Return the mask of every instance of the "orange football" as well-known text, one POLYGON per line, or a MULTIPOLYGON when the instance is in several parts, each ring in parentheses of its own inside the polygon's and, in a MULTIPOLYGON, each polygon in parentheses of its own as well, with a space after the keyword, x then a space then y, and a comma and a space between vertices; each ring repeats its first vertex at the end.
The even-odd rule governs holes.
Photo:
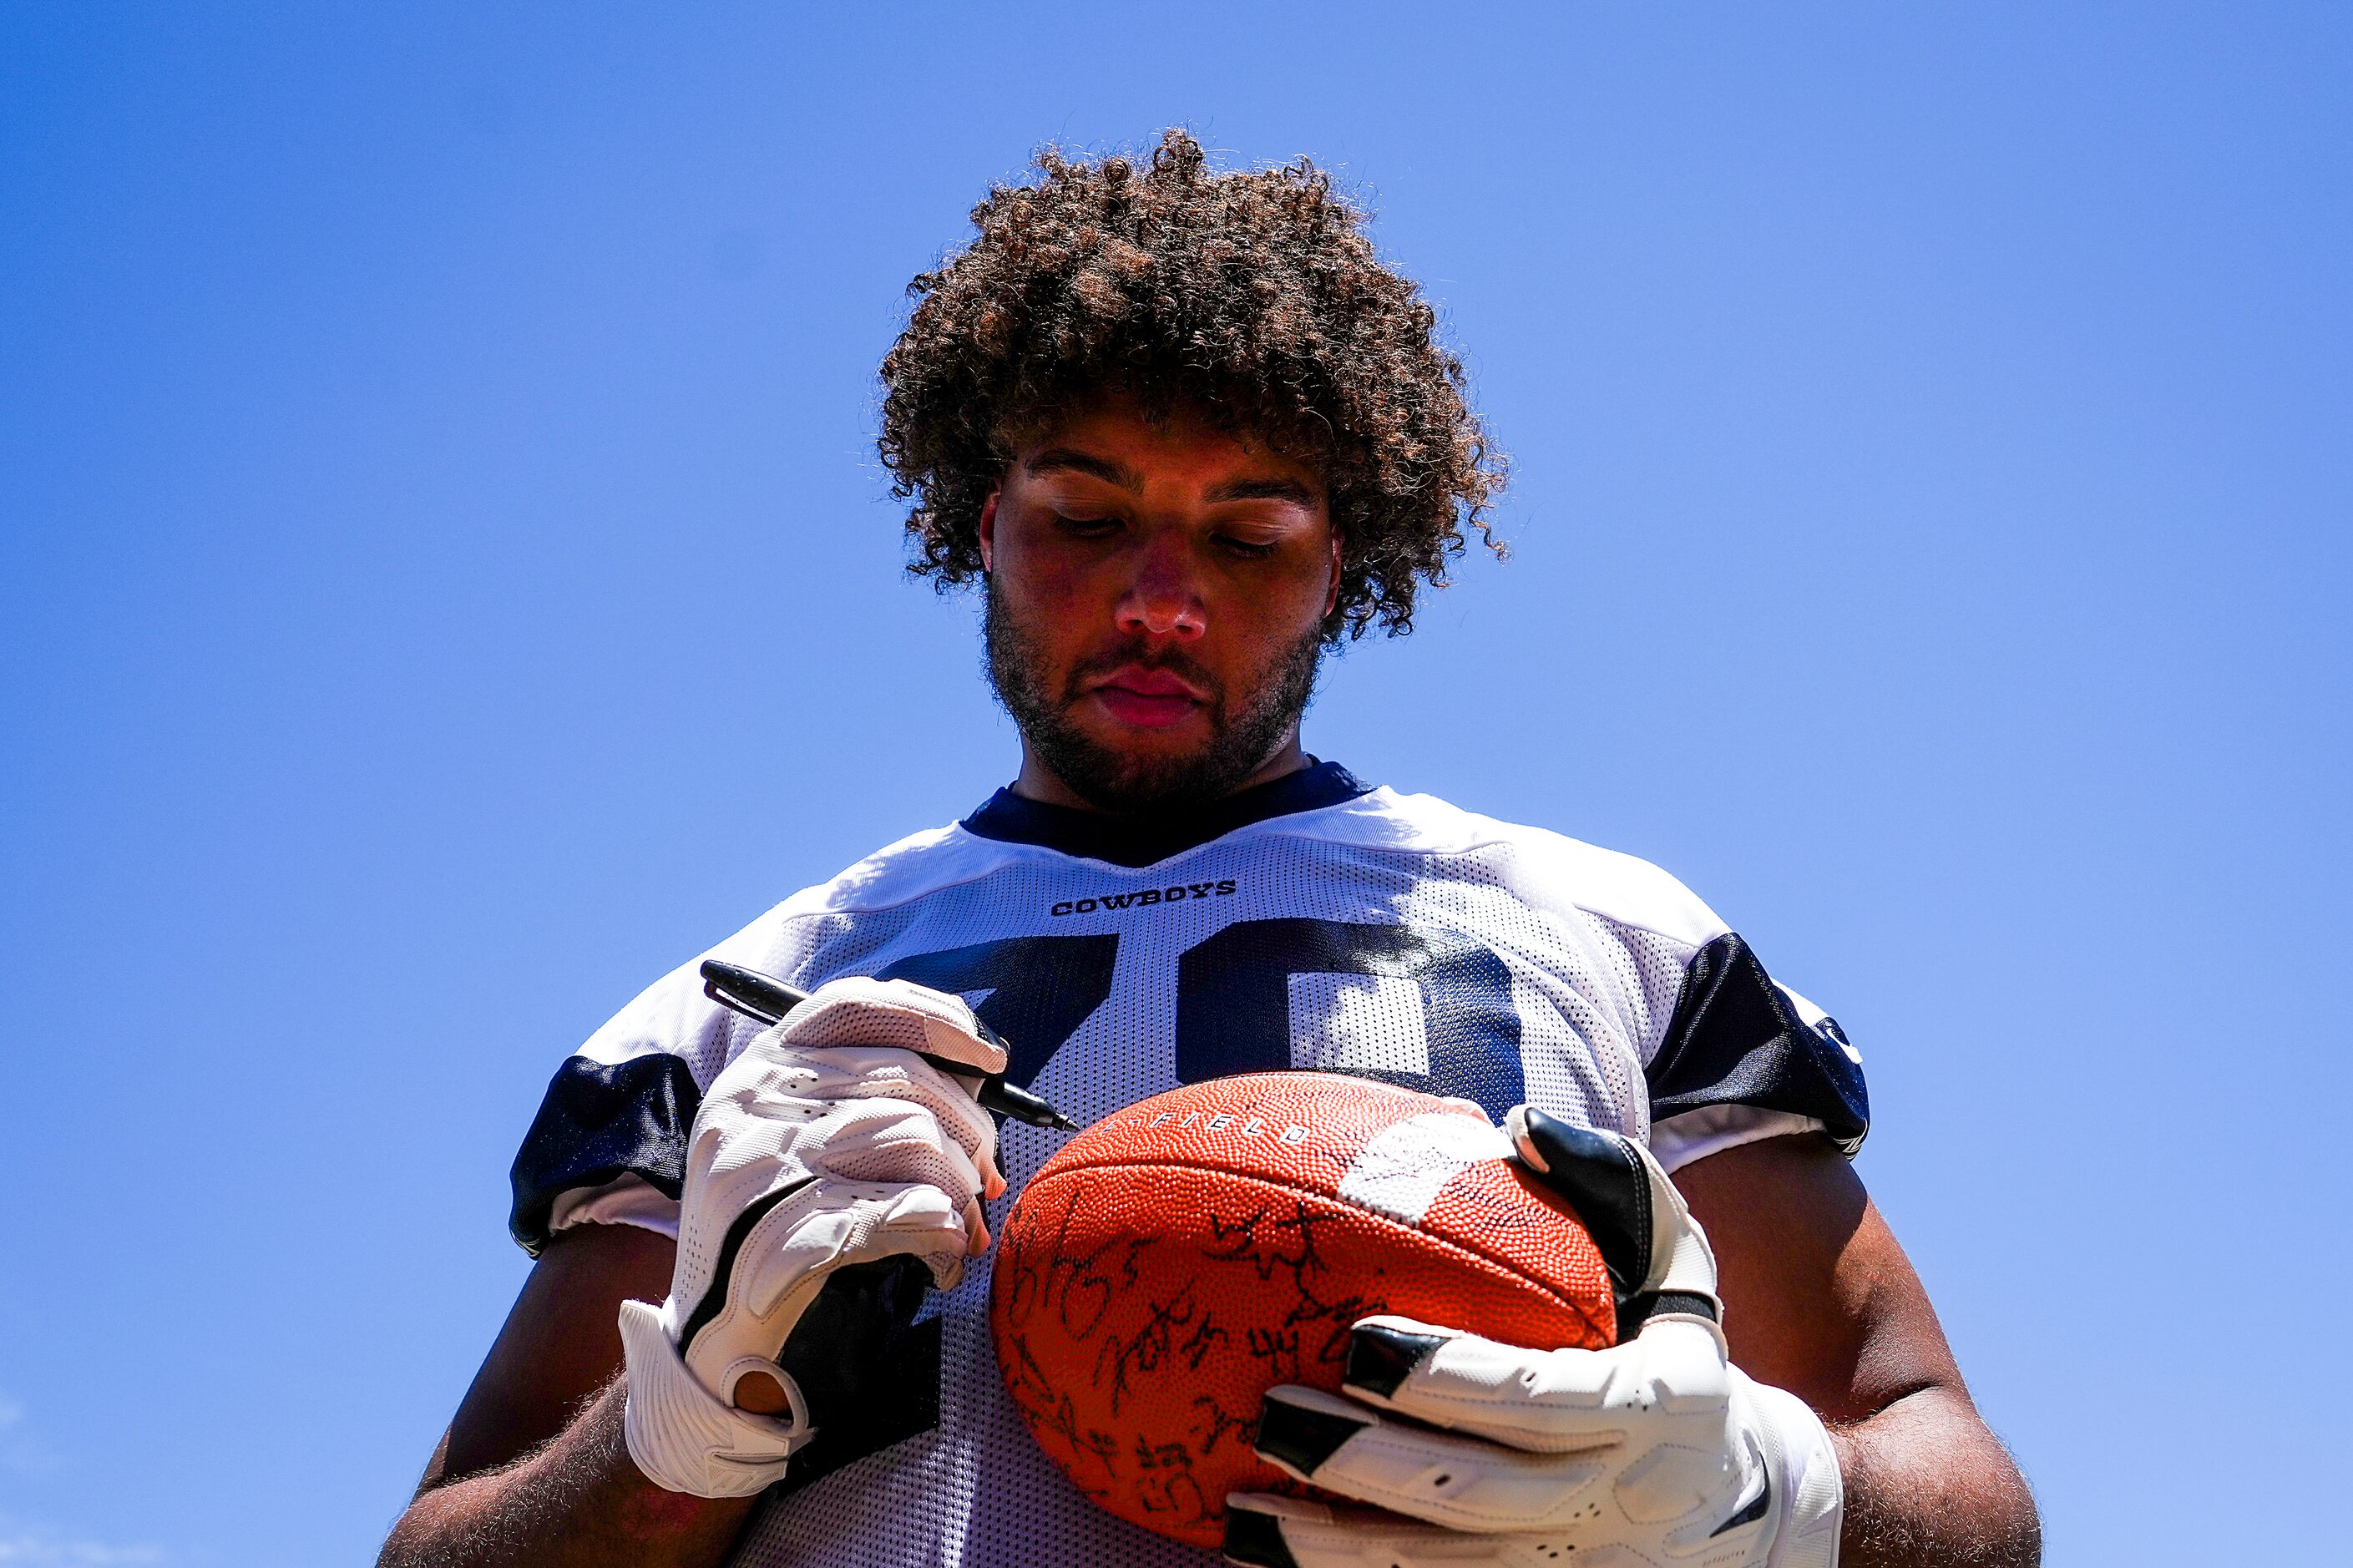
POLYGON ((1476 1109, 1369 1079, 1294 1071, 1221 1079, 1159 1094, 1085 1130, 1042 1166, 1002 1226, 993 1279, 992 1322, 1000 1369, 1031 1433, 1082 1491, 1117 1515, 1166 1536, 1213 1549, 1221 1542, 1224 1496, 1234 1489, 1301 1489, 1250 1450, 1261 1394, 1280 1383, 1338 1390, 1352 1322, 1371 1313, 1395 1313, 1530 1347, 1609 1345, 1616 1319, 1600 1254, 1570 1207, 1507 1162, 1508 1142, 1476 1109))

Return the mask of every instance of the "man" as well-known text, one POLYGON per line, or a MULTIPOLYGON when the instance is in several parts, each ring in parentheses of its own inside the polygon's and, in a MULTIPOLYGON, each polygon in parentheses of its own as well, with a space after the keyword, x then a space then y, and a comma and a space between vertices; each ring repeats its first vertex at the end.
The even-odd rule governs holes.
MULTIPOLYGON (((563 1067, 515 1163, 514 1234, 539 1261, 383 1554, 388 1564, 1196 1564, 1211 1560, 1096 1510, 1040 1455, 1009 1407, 986 1335, 989 1221, 1059 1141, 979 1112, 975 1084, 1000 1072, 1086 1122, 1181 1081, 1274 1067, 1364 1072, 1479 1103, 1530 1171, 1621 1224, 1620 1344, 1600 1352, 1502 1346, 1459 1324, 1368 1320, 1351 1337, 1347 1395, 1278 1389, 1252 1440, 1267 1458, 1356 1505, 1252 1495, 1223 1501, 1229 1560, 1271 1564, 2029 1563, 2040 1552, 2032 1501, 1969 1401, 1920 1284, 1847 1164, 1868 1117, 1857 1058, 1825 1015, 1772 983, 1742 942, 1669 876, 1636 860, 1366 784, 1302 751, 1299 725, 1323 649, 1377 623, 1398 632, 1500 484, 1500 470, 1413 287, 1377 264, 1354 211, 1312 166, 1219 174, 1175 132, 1145 166, 1044 156, 1035 184, 998 189, 975 211, 978 237, 934 274, 886 364, 881 450, 912 509, 918 571, 986 584, 988 671, 1024 738, 1019 777, 961 824, 906 839, 779 906, 712 952, 817 994, 766 1030, 707 999, 692 963, 647 991, 563 1067)), ((923 765, 916 735, 860 766, 923 765)))

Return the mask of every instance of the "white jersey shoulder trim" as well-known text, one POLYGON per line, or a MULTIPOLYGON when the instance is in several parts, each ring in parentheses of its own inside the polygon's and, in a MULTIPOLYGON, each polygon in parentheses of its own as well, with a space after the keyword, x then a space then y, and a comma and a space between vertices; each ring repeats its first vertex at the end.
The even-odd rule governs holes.
POLYGON ((1647 1143, 1653 1154, 1670 1173, 1706 1157, 1729 1149, 1778 1137, 1825 1131, 1825 1123, 1817 1118, 1737 1103, 1722 1103, 1701 1108, 1653 1123, 1647 1143))
POLYGON ((623 1225, 649 1230, 675 1240, 679 1235, 681 1208, 679 1200, 666 1196, 636 1173, 627 1173, 598 1187, 571 1189, 558 1195, 553 1204, 546 1227, 550 1236, 586 1224, 623 1225))

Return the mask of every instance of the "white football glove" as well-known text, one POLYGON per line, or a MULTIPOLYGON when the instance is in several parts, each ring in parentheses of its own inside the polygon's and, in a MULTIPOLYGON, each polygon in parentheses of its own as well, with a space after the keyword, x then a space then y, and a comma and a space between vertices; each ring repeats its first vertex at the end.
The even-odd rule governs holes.
POLYGON ((1600 1248, 1618 1299, 1621 1342, 1610 1350, 1526 1350, 1397 1317, 1370 1317, 1354 1325, 1342 1396, 1289 1384, 1269 1391, 1255 1443, 1260 1455, 1302 1480, 1377 1509, 1338 1507, 1264 1493, 1228 1498, 1227 1560, 1266 1568, 1553 1568, 1571 1561, 1580 1568, 1831 1568, 1837 1556, 1843 1494, 1835 1455, 1820 1419, 1793 1394, 1753 1382, 1726 1360, 1712 1250, 1672 1184, 1641 1144, 1520 1108, 1505 1122, 1524 1163, 1575 1205, 1600 1248))
POLYGON ((1007 1055, 960 998, 902 981, 834 980, 753 1042, 714 1079, 690 1132, 672 1292, 661 1307, 625 1300, 618 1318, 627 1364, 626 1437, 632 1459, 651 1480, 670 1490, 712 1498, 753 1495, 782 1477, 790 1456, 816 1435, 809 1384, 842 1382, 845 1363, 912 1313, 926 1285, 953 1286, 967 1257, 988 1244, 980 1201, 1004 1190, 995 1164, 996 1125, 972 1097, 980 1077, 1004 1071, 1007 1055), (782 1389, 786 1410, 775 1417, 735 1407, 739 1384, 757 1373, 761 1390, 782 1389), (971 1084, 921 1059, 917 1051, 972 1068, 971 1084))

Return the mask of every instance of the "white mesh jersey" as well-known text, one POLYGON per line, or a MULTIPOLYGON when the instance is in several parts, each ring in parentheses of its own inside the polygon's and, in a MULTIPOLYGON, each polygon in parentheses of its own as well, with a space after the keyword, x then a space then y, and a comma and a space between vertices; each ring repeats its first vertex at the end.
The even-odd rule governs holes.
MULTIPOLYGON (((911 837, 778 906, 707 953, 811 986, 841 975, 900 976, 963 994, 1015 1050, 1010 1073, 1083 1125, 1179 1082, 1288 1067, 1361 1073, 1477 1100, 1495 1116, 1524 1100, 1573 1121, 1647 1140, 1671 1167, 1740 1142, 1812 1128, 1859 1143, 1865 1119, 1861 1076, 1835 1023, 1772 983, 1705 905, 1656 867, 1558 836, 1362 784, 1326 763, 1235 798, 1198 833, 1139 847, 1089 818, 1001 795, 963 824, 911 837)), ((1202 1564, 1217 1561, 1118 1521, 1087 1501, 1033 1445, 1005 1394, 987 1335, 988 1263, 980 1258, 955 1291, 932 1296, 862 1429, 823 1434, 766 1499, 732 1561, 768 1568, 877 1568, 1202 1564)), ((676 1232, 679 1150, 701 1091, 758 1028, 705 998, 692 961, 641 994, 560 1070, 515 1165, 515 1235, 533 1251, 553 1229, 598 1220, 676 1232)), ((991 1211, 992 1226, 1060 1136, 1008 1122, 1001 1162, 1013 1191, 991 1211)))

